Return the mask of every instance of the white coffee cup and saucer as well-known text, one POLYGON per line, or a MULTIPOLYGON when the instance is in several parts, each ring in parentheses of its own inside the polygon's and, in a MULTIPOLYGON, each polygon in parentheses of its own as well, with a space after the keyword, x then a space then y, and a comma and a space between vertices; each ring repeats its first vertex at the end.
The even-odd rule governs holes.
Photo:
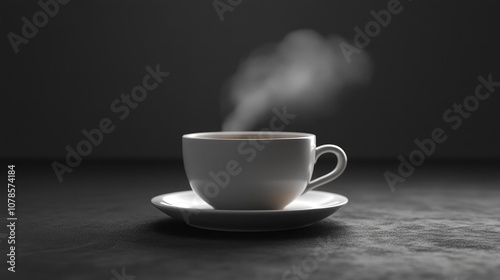
POLYGON ((151 201, 156 208, 168 215, 192 226, 207 229, 227 231, 269 231, 293 229, 308 226, 333 214, 349 202, 346 197, 332 193, 312 190, 338 178, 345 169, 347 162, 346 154, 340 147, 333 145, 323 145, 316 148, 316 138, 313 134, 293 132, 206 132, 183 135, 183 157, 186 174, 192 190, 165 194, 154 197, 151 201), (317 159, 325 153, 333 153, 337 158, 337 163, 332 171, 311 181, 314 165, 317 159))

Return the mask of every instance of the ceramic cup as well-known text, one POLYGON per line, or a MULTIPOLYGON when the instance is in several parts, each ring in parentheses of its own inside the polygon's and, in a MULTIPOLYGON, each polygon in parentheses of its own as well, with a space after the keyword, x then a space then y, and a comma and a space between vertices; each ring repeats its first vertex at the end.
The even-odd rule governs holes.
POLYGON ((216 209, 233 210, 280 210, 301 195, 310 190, 325 184, 339 177, 345 169, 347 161, 346 153, 339 147, 334 145, 324 145, 316 147, 316 137, 312 134, 292 132, 205 132, 184 135, 182 140, 184 167, 191 187, 196 194, 216 209), (337 164, 333 170, 327 174, 311 181, 314 165, 317 159, 325 153, 332 153, 338 158, 337 164))

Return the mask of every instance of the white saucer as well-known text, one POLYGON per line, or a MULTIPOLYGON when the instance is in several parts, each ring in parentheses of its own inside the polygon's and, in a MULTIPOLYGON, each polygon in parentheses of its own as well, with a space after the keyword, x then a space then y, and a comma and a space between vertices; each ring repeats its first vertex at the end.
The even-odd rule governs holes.
POLYGON ((311 191, 298 198, 282 210, 216 210, 201 199, 192 191, 182 191, 156 196, 151 201, 154 206, 166 214, 189 225, 200 228, 213 230, 228 231, 272 231, 293 229, 307 226, 319 221, 333 214, 348 202, 347 197, 333 193, 318 191, 311 191))

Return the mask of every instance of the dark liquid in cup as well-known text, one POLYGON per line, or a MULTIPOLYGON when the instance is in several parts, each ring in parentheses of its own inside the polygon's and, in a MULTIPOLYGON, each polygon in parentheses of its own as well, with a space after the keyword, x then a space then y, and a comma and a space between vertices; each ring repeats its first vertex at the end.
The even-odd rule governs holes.
POLYGON ((240 134, 236 133, 234 134, 214 135, 204 136, 204 138, 211 139, 221 139, 240 140, 261 139, 265 140, 274 139, 280 139, 295 138, 300 137, 299 135, 295 134, 286 134, 266 133, 244 134, 240 134))

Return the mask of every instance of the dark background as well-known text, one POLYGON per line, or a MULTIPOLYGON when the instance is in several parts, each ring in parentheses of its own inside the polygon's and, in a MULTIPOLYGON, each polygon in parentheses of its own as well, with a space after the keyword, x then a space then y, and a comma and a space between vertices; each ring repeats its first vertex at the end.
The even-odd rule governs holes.
MULTIPOLYGON (((110 102, 142 82, 146 66, 160 64, 162 70, 172 74, 123 121, 114 123, 118 126, 86 159, 181 159, 181 135, 192 132, 220 130, 224 114, 221 108, 221 94, 224 83, 236 71, 238 64, 256 48, 270 42, 279 42, 289 32, 299 29, 313 29, 323 35, 337 34, 352 42, 355 26, 362 27, 373 19, 369 12, 387 8, 387 1, 244 1, 231 12, 224 13, 224 22, 219 20, 211 1, 73 1, 61 6, 59 13, 26 44, 21 44, 19 54, 15 54, 6 36, 8 32, 21 33, 22 17, 31 18, 40 8, 36 1, 2 1, 3 43, 2 78, 3 107, 1 157, 11 159, 64 159, 66 144, 74 147, 83 137, 80 130, 96 128, 103 117, 117 118, 110 110, 110 102)), ((415 148, 412 140, 428 137, 434 127, 444 127, 449 133, 449 140, 439 146, 432 159, 496 159, 500 158, 498 121, 500 116, 498 91, 485 101, 457 131, 451 131, 442 118, 443 112, 474 92, 478 76, 493 73, 493 80, 500 80, 500 48, 498 8, 494 1, 400 1, 403 8, 366 48, 375 65, 371 84, 359 92, 342 96, 327 114, 293 122, 286 130, 311 132, 318 135, 318 144, 333 143, 344 148, 351 159, 395 159, 400 154, 406 155, 415 148)))
MULTIPOLYGON (((349 166, 340 178, 318 190, 339 193, 349 198, 349 204, 338 213, 309 227, 294 230, 268 233, 237 233, 209 231, 192 227, 161 214, 149 202, 154 195, 190 189, 181 162, 181 135, 192 132, 220 130, 226 112, 221 107, 224 86, 243 60, 257 48, 271 42, 280 42, 290 32, 301 29, 311 29, 325 36, 333 34, 352 42, 355 26, 362 28, 372 19, 369 11, 386 9, 388 0, 374 1, 343 0, 325 1, 244 1, 220 20, 211 1, 110 1, 73 1, 61 6, 59 13, 15 54, 7 38, 8 32, 21 33, 22 17, 31 18, 40 8, 36 1, 0 0, 2 92, 0 159, 16 165, 17 271, 14 275, 2 267, 0 273, 23 279, 117 279, 112 271, 124 269, 136 279, 283 279, 283 273, 312 255, 325 236, 334 237, 324 247, 330 258, 320 263, 309 279, 499 279, 500 229, 499 215, 500 173, 499 88, 454 132, 441 116, 445 111, 474 93, 478 76, 492 74, 493 80, 500 81, 500 18, 496 1, 400 1, 403 8, 366 48, 374 63, 373 79, 369 85, 335 99, 327 113, 300 114, 286 129, 316 133, 318 144, 333 143, 345 149, 349 158, 349 166), (81 131, 97 128, 100 120, 105 117, 112 118, 117 126, 71 175, 65 173, 63 182, 58 182, 50 163, 55 160, 64 163, 66 145, 73 147, 84 138, 81 131), (385 171, 398 173, 397 155, 407 156, 415 147, 413 140, 427 138, 435 127, 444 128, 449 137, 422 166, 403 182, 398 181, 394 189, 384 176, 385 171), (146 65, 157 65, 172 74, 121 122, 110 109, 110 103, 142 82, 146 65)), ((0 202, 3 216, 0 244, 5 266, 7 200, 3 189, 0 202)), ((319 161, 314 177, 325 174, 333 164, 319 161)), ((265 126, 265 122, 255 126, 256 131, 265 126)))

